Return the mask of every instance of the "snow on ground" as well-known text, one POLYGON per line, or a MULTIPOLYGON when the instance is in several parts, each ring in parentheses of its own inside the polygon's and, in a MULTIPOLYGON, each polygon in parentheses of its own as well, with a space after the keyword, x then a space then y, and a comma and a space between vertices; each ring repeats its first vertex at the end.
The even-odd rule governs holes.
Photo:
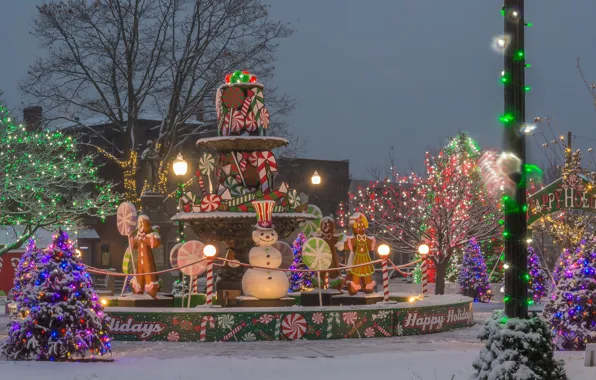
MULTIPOLYGON (((113 342, 113 363, 78 363, 18 362, 0 361, 0 372, 2 379, 31 378, 43 377, 48 380, 119 379, 159 380, 203 378, 221 380, 235 379, 250 380, 282 379, 286 380, 323 379, 362 380, 366 378, 387 378, 405 380, 451 380, 467 379, 472 372, 472 361, 483 346, 475 337, 479 329, 479 325, 469 328, 437 334, 412 337, 397 337, 381 339, 358 339, 323 341, 194 343, 113 342)), ((564 359, 570 380, 596 380, 596 367, 589 368, 583 367, 583 352, 557 352, 557 358, 564 359)), ((488 313, 475 313, 476 321, 488 318, 488 313)), ((5 324, 6 318, 0 314, 0 324, 5 324)), ((0 330, 0 336, 6 333, 0 330)))

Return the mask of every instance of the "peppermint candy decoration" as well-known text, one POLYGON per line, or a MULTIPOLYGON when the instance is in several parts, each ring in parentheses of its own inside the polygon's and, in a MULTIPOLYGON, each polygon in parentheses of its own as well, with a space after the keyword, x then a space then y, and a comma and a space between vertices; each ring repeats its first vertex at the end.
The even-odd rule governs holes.
POLYGON ((287 197, 290 207, 294 208, 299 206, 300 205, 300 201, 299 196, 297 190, 293 189, 288 192, 287 197))
POLYGON ((242 113, 238 111, 234 111, 231 123, 230 130, 231 133, 238 133, 242 131, 244 127, 245 118, 243 117, 242 113))
POLYGON ((231 109, 235 109, 241 106, 245 99, 245 95, 241 88, 237 87, 228 87, 223 90, 222 99, 223 104, 227 107, 231 109))
POLYGON ((266 107, 263 107, 261 110, 259 118, 260 123, 263 129, 267 129, 269 128, 270 120, 270 116, 268 111, 266 107))
POLYGON ((204 258, 203 251, 205 244, 199 241, 193 241, 195 240, 184 243, 179 249, 177 255, 177 263, 183 273, 189 276, 197 276, 203 273, 207 268, 207 260, 199 261, 204 258))
POLYGON ((269 314, 264 314, 258 319, 259 323, 264 324, 269 324, 273 319, 273 315, 269 314))
POLYGON ((256 167, 258 166, 258 152, 251 152, 247 160, 249 165, 256 167))
POLYGON ((369 327, 365 330, 364 335, 368 338, 373 338, 375 335, 376 334, 374 329, 373 327, 369 327))
POLYGON ((221 202, 221 197, 218 195, 214 194, 210 194, 206 196, 205 196, 201 201, 200 207, 202 212, 212 212, 216 210, 220 206, 221 202))
POLYGON ((305 318, 301 314, 295 313, 284 316, 281 327, 281 331, 284 336, 290 340, 296 340, 302 338, 306 332, 307 328, 307 322, 305 318))
POLYGON ((303 222, 301 226, 301 230, 305 235, 308 238, 312 236, 319 230, 321 222, 323 215, 321 211, 317 206, 313 205, 308 205, 307 213, 312 215, 316 217, 316 219, 303 222))
POLYGON ((345 312, 344 314, 343 312, 342 318, 343 320, 346 324, 354 326, 356 324, 357 318, 357 313, 355 312, 345 312))
POLYGON ((322 313, 318 312, 312 315, 312 319, 313 323, 318 324, 316 325, 322 324, 324 320, 324 316, 322 313))
POLYGON ((167 336, 167 340, 170 342, 178 342, 180 338, 179 334, 177 332, 173 331, 171 332, 169 332, 167 336))
POLYGON ((331 264, 332 258, 331 248, 329 246, 322 238, 309 238, 304 244, 302 251, 302 255, 303 261, 309 269, 316 270, 324 270, 329 268, 331 264))
POLYGON ((222 315, 218 316, 218 325, 223 328, 227 329, 231 328, 234 324, 234 316, 230 314, 224 314, 226 315, 222 315))
POLYGON ((229 176, 224 180, 223 184, 227 189, 231 189, 239 184, 235 177, 229 176))
POLYGON ((209 175, 214 169, 215 165, 215 158, 212 154, 208 153, 204 153, 199 160, 198 165, 199 170, 201 174, 205 175, 209 175))
POLYGON ((257 121, 253 112, 248 112, 246 116, 245 127, 248 132, 254 132, 256 131, 258 126, 257 121))
POLYGON ((132 235, 136 227, 137 223, 137 212, 135 206, 130 202, 124 202, 119 205, 117 212, 117 227, 120 234, 124 236, 128 236, 132 235))

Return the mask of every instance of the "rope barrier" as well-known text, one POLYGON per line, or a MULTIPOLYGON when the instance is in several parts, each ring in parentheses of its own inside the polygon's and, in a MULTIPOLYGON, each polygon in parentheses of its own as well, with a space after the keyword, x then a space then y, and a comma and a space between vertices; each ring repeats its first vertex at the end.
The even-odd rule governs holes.
POLYGON ((412 262, 400 265, 401 266, 397 266, 390 260, 388 260, 389 262, 396 271, 404 277, 411 276, 411 273, 407 273, 400 270, 399 268, 408 267, 413 265, 416 264, 422 260, 420 259, 419 259, 412 262))
MULTIPOLYGON (((222 261, 225 263, 232 263, 249 268, 287 272, 321 272, 345 270, 370 265, 382 262, 382 259, 380 259, 366 263, 348 266, 340 264, 340 267, 336 268, 330 268, 322 270, 298 269, 291 269, 273 268, 257 266, 238 262, 239 261, 220 258, 214 258, 217 260, 222 261)), ((171 272, 197 264, 208 259, 204 258, 195 262, 187 264, 183 266, 174 267, 169 269, 154 272, 129 274, 108 271, 93 267, 87 265, 87 270, 91 273, 119 277, 154 275, 171 272)), ((404 264, 397 266, 390 260, 388 260, 396 271, 405 276, 410 275, 398 269, 413 265, 421 261, 422 260, 417 260, 410 263, 404 264)), ((222 267, 226 264, 213 264, 216 266, 222 267)))

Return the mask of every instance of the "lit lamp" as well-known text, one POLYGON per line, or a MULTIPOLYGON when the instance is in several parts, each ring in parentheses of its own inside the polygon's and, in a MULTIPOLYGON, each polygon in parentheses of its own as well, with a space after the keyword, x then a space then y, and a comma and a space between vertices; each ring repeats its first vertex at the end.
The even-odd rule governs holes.
POLYGON ((389 292, 389 287, 388 266, 387 264, 388 260, 388 256, 390 253, 390 247, 386 244, 381 244, 377 249, 377 253, 381 256, 383 284, 383 292, 384 296, 383 299, 383 303, 390 303, 389 292))
MULTIPOLYGON (((187 162, 183 158, 180 152, 177 156, 173 163, 173 170, 175 174, 178 178, 176 196, 177 194, 178 207, 178 211, 180 211, 180 199, 184 193, 184 181, 183 177, 187 174, 188 166, 187 162)), ((184 229, 184 221, 178 221, 177 242, 182 244, 185 240, 184 229)), ((184 282, 184 275, 180 271, 180 281, 184 282)))
POLYGON ((206 280, 207 293, 206 306, 210 307, 213 303, 213 262, 215 257, 217 253, 216 246, 209 244, 203 248, 203 253, 207 261, 207 282, 206 280))
POLYGON ((429 246, 426 244, 421 244, 418 248, 418 252, 420 255, 422 261, 421 270, 421 278, 422 294, 422 298, 426 297, 427 293, 428 277, 427 256, 430 250, 429 246))
POLYGON ((311 178, 311 183, 313 184, 314 188, 314 192, 313 196, 315 204, 318 201, 317 196, 317 190, 318 184, 319 186, 321 182, 321 178, 316 169, 311 178))

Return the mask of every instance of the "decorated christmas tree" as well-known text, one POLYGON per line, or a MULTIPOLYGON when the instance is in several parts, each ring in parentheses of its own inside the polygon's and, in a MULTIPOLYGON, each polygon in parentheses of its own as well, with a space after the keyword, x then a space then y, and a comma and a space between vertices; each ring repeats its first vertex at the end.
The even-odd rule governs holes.
POLYGON ((41 250, 37 248, 33 239, 30 239, 28 243, 27 247, 20 260, 15 271, 14 278, 14 286, 11 290, 9 295, 11 300, 16 301, 23 293, 23 291, 31 276, 31 272, 37 269, 37 262, 43 254, 41 250))
POLYGON ((548 274, 544 268, 541 259, 530 244, 528 247, 528 272, 530 276, 528 284, 528 297, 531 297, 535 303, 539 303, 542 298, 546 296, 546 290, 549 279, 548 274))
POLYGON ((561 278, 544 309, 544 317, 549 321, 553 334, 553 340, 559 350, 584 350, 587 343, 596 343, 596 248, 593 244, 583 241, 579 248, 579 253, 574 261, 562 274, 561 278))
POLYGON ((476 240, 472 239, 466 248, 464 252, 463 260, 459 277, 460 290, 461 294, 474 298, 474 302, 490 302, 492 296, 492 292, 489 285, 487 268, 484 261, 484 257, 476 240))
POLYGON ((572 263, 579 252, 579 247, 575 249, 565 248, 555 263, 553 274, 553 279, 554 283, 553 286, 556 286, 559 282, 563 274, 566 270, 572 263))
POLYGON ((458 281, 459 274, 461 271, 462 262, 463 258, 463 249, 458 249, 451 257, 447 270, 446 281, 448 283, 457 283, 458 281))
POLYGON ((12 360, 67 360, 85 357, 89 355, 103 355, 111 351, 109 338, 107 333, 109 317, 103 312, 97 295, 94 291, 91 279, 82 262, 80 255, 74 249, 66 234, 61 231, 28 273, 16 300, 18 313, 24 317, 10 323, 8 338, 0 344, 0 354, 12 360))
MULTIPOLYGON (((299 292, 313 289, 312 278, 313 272, 293 272, 290 278, 290 283, 289 292, 299 292)), ((300 233, 294 242, 292 248, 294 256, 294 260, 289 269, 299 269, 303 270, 308 268, 302 260, 302 247, 306 240, 305 234, 300 233)))

